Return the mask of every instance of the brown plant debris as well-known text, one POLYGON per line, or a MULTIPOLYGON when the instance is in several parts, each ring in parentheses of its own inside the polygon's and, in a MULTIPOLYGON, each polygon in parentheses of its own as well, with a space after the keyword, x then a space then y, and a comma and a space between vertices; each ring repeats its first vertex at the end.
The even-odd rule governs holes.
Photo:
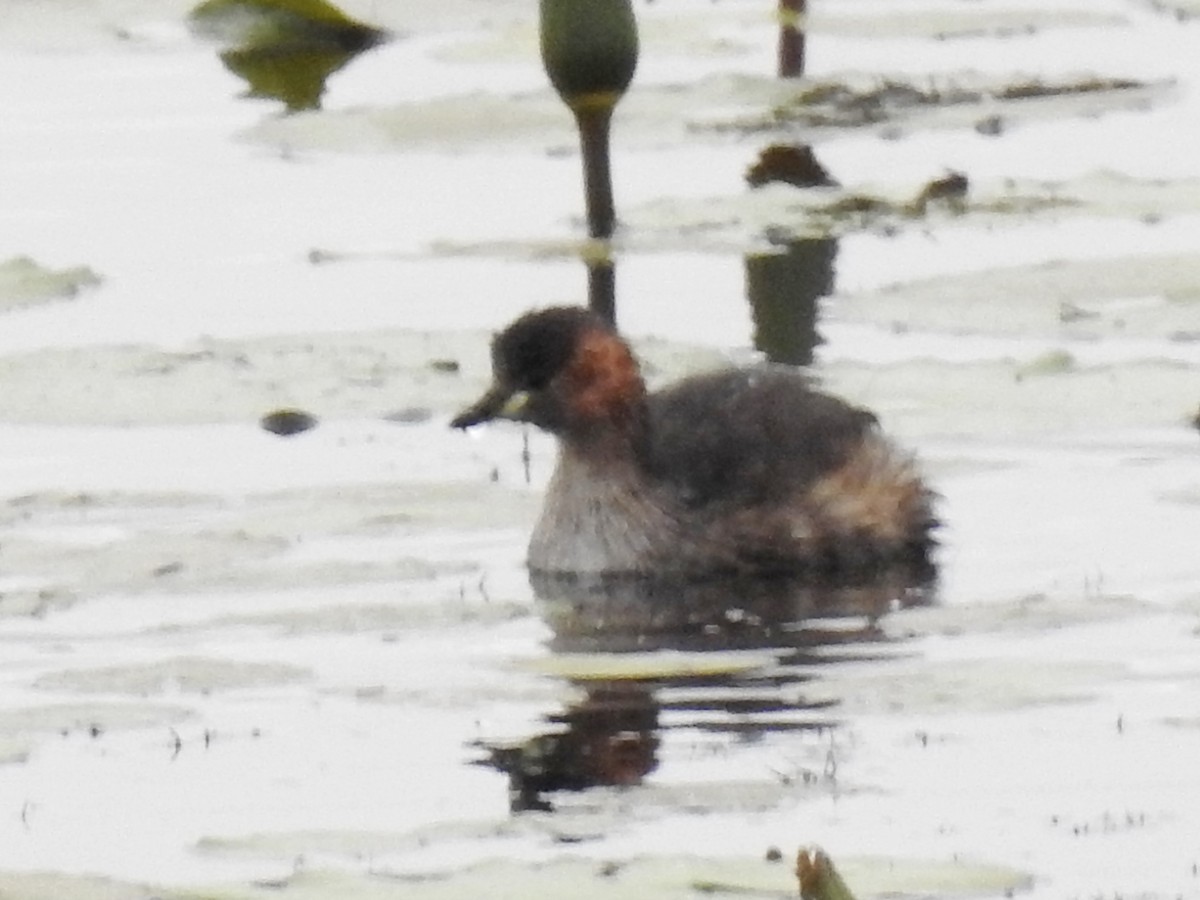
POLYGON ((856 900, 854 895, 839 875, 829 857, 820 848, 802 848, 797 855, 796 871, 802 900, 856 900))
POLYGON ((763 149, 754 163, 746 172, 745 179, 752 188, 775 182, 790 184, 799 187, 835 187, 839 184, 818 161, 811 146, 803 143, 773 143, 763 149))
POLYGON ((1123 92, 1149 87, 1146 83, 1129 79, 1091 76, 1072 80, 1050 81, 1034 78, 995 85, 971 85, 948 80, 917 84, 885 77, 864 86, 838 81, 812 81, 798 89, 794 95, 764 112, 700 126, 708 130, 750 133, 797 125, 808 127, 863 127, 883 123, 923 109, 979 104, 989 102, 1012 103, 1035 99, 1123 92))

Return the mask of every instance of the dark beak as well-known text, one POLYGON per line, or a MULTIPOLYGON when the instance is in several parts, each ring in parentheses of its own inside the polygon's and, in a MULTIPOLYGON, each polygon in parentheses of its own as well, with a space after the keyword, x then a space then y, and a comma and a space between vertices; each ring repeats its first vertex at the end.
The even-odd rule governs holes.
POLYGON ((491 387, 480 399, 453 418, 450 423, 452 428, 465 429, 498 418, 514 419, 518 417, 528 398, 524 391, 514 391, 510 388, 497 384, 491 387))

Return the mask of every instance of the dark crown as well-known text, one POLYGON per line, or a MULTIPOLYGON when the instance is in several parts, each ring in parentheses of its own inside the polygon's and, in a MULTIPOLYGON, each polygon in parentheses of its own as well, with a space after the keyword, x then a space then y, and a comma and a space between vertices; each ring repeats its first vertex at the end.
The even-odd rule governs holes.
POLYGON ((498 377, 509 384, 523 389, 540 390, 568 365, 581 335, 592 328, 608 330, 605 323, 594 313, 582 307, 554 307, 528 313, 517 320, 495 338, 492 345, 493 366, 498 377))

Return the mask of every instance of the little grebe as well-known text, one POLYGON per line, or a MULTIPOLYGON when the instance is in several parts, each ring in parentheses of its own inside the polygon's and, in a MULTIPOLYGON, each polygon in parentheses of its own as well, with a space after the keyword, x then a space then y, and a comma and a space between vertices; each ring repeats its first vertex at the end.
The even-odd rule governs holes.
POLYGON ((493 387, 450 423, 460 429, 498 418, 532 423, 556 436, 560 453, 530 545, 528 563, 535 573, 678 575, 803 573, 847 575, 896 564, 928 565, 933 525, 932 499, 911 458, 883 437, 872 414, 812 388, 804 374, 788 367, 767 365, 696 375, 658 392, 648 393, 631 349, 607 324, 587 309, 564 307, 530 312, 514 322, 492 341, 493 387))

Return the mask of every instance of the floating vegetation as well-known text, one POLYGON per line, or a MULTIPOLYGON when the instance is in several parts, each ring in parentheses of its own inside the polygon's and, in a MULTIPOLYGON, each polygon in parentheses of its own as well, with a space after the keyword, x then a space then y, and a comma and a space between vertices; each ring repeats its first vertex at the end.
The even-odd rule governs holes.
POLYGON ((1132 90, 1144 87, 1144 83, 1129 79, 1105 79, 1093 77, 1081 81, 1063 84, 1059 83, 1049 83, 1039 80, 1015 84, 1000 89, 993 94, 996 99, 1005 100, 1020 100, 1050 97, 1132 90))
POLYGON ((856 900, 855 895, 851 892, 827 855, 820 849, 801 849, 797 856, 796 873, 802 900, 856 900))
POLYGON ((246 80, 250 87, 249 96, 283 100, 289 112, 318 108, 327 78, 360 53, 387 40, 389 33, 351 18, 324 0, 207 0, 194 9, 188 19, 193 32, 225 46, 220 58, 229 70, 246 80))
POLYGON ((28 256, 16 256, 0 263, 0 311, 58 299, 68 299, 76 296, 81 290, 99 285, 102 280, 90 267, 79 266, 56 270, 44 267, 28 256))
MULTIPOLYGON (((189 693, 206 695, 250 687, 263 687, 291 684, 308 679, 308 669, 283 663, 235 662, 221 659, 196 656, 181 656, 140 664, 118 665, 95 668, 68 669, 46 673, 35 680, 34 686, 40 690, 86 694, 118 694, 146 697, 155 695, 189 693)), ((99 727, 93 724, 90 729, 95 733, 99 727)))
POLYGON ((659 681, 670 678, 727 676, 744 674, 773 666, 777 661, 777 654, 769 650, 739 650, 694 652, 658 650, 645 652, 603 653, 557 653, 552 656, 519 661, 513 667, 526 671, 565 678, 575 682, 618 682, 659 681))
POLYGON ((970 182, 966 174, 950 172, 926 182, 910 200, 899 201, 868 193, 847 192, 826 203, 812 204, 806 208, 806 218, 810 226, 832 233, 925 218, 937 212, 961 215, 968 212, 1003 215, 1028 214, 1042 210, 1077 205, 1077 201, 1062 197, 1010 194, 980 199, 970 198, 970 182))
POLYGON ((1148 0, 1148 6, 1158 13, 1172 16, 1176 21, 1185 22, 1200 16, 1200 0, 1148 0))
POLYGON ((804 848, 798 853, 795 871, 802 900, 855 900, 856 896, 969 896, 983 894, 1011 896, 1018 890, 1028 889, 1032 882, 1027 874, 1007 867, 958 861, 945 863, 887 858, 851 858, 844 861, 849 880, 859 888, 857 895, 849 888, 847 881, 825 852, 818 848, 804 848))
POLYGON ((959 172, 950 172, 943 176, 929 181, 921 190, 911 204, 916 212, 924 214, 932 204, 942 204, 958 213, 965 210, 965 204, 969 188, 969 181, 966 175, 959 172))
MULTIPOLYGON (((429 874, 404 874, 362 866, 295 866, 281 878, 203 888, 154 887, 79 875, 13 872, 4 875, 0 890, 5 897, 107 897, 194 900, 219 897, 228 900, 403 897, 412 900, 443 900, 450 897, 573 897, 588 900, 646 898, 657 900, 693 900, 697 897, 783 899, 796 897, 796 875, 778 861, 728 855, 715 846, 687 855, 648 854, 632 858, 609 859, 583 854, 564 854, 545 861, 529 862, 505 856, 478 863, 463 863, 429 874)), ((996 865, 963 862, 942 863, 893 857, 849 857, 838 861, 861 896, 965 898, 983 896, 1011 896, 1032 886, 1028 874, 996 865)), ((360 860, 409 850, 413 838, 360 830, 270 833, 241 838, 204 837, 196 843, 202 853, 270 860, 276 867, 287 851, 299 859, 337 857, 360 860)), ((838 895, 817 894, 818 900, 839 900, 838 895)))
POLYGON ((282 50, 289 47, 310 47, 319 45, 351 51, 365 49, 388 39, 387 32, 353 19, 325 0, 206 0, 193 9, 189 16, 189 23, 194 33, 216 41, 228 47, 282 50))
POLYGON ((433 417, 433 412, 428 407, 418 406, 409 406, 383 413, 382 420, 389 423, 403 425, 413 425, 420 424, 430 421, 433 417))
POLYGON ((811 146, 803 143, 773 143, 763 149, 755 162, 746 172, 745 179, 751 187, 757 187, 770 183, 785 183, 800 187, 830 187, 838 184, 816 158, 811 146))
POLYGON ((792 96, 761 113, 740 117, 731 121, 700 124, 692 127, 704 130, 752 133, 792 126, 819 127, 863 127, 884 123, 918 110, 980 104, 990 102, 1007 104, 1026 100, 1120 93, 1147 88, 1149 84, 1129 79, 1092 77, 1071 81, 1055 82, 1033 79, 990 86, 953 82, 939 83, 931 80, 922 85, 891 78, 884 78, 864 86, 838 81, 815 81, 798 88, 792 96))
POLYGON ((1058 349, 1045 352, 1024 364, 1015 372, 1018 382, 1026 377, 1031 377, 1064 374, 1077 370, 1077 361, 1071 353, 1065 350, 1058 349))
POLYGON ((906 110, 922 107, 977 103, 984 99, 980 92, 952 86, 920 88, 904 82, 886 79, 863 91, 838 82, 817 82, 801 90, 791 99, 775 106, 759 119, 758 128, 766 129, 793 124, 846 127, 865 126, 883 122, 906 110))

